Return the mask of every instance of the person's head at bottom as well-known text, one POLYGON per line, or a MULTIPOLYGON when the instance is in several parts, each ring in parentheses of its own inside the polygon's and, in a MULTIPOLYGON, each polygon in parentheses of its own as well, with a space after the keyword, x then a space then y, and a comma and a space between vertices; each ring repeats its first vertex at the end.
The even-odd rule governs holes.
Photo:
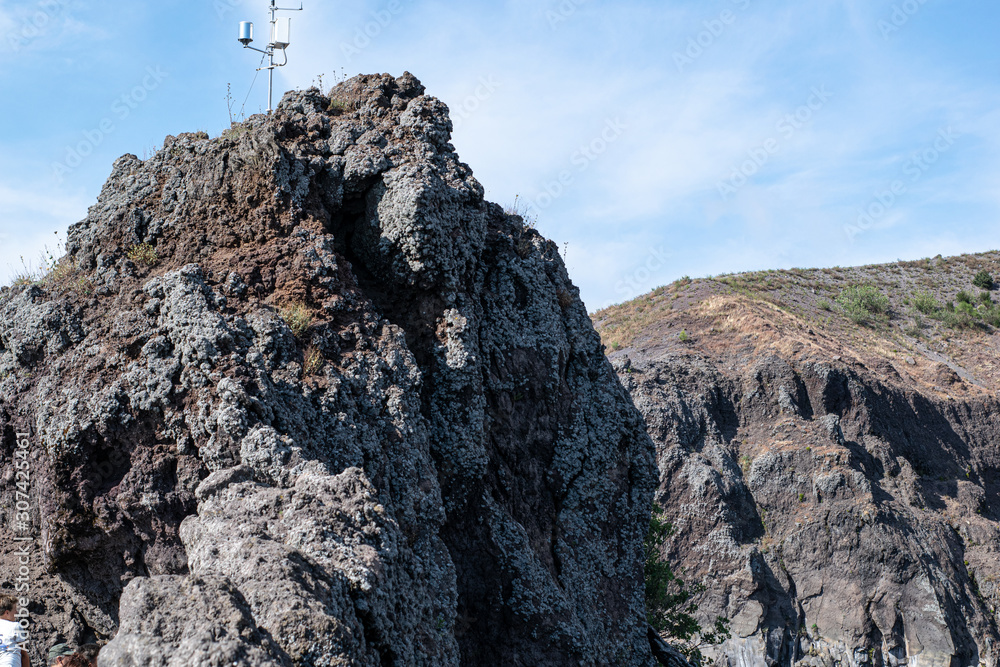
POLYGON ((0 617, 1 619, 13 622, 15 611, 17 604, 17 598, 10 595, 2 594, 0 597, 0 617))
POLYGON ((97 657, 101 648, 95 643, 82 644, 77 652, 81 656, 84 658, 91 667, 97 667, 97 657))
POLYGON ((65 662, 61 663, 60 667, 90 667, 90 662, 78 653, 76 653, 64 658, 65 662))
POLYGON ((60 643, 51 647, 48 652, 48 662, 53 667, 63 667, 68 664, 68 658, 74 655, 74 652, 68 644, 60 643))

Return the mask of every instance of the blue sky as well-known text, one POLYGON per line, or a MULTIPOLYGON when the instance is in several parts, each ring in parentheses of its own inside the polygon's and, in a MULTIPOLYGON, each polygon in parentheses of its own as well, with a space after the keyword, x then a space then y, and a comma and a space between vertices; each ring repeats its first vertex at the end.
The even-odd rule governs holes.
MULTIPOLYGON (((981 0, 814 0, 807 2, 748 0, 532 0, 437 2, 431 0, 305 1, 305 12, 293 14, 290 64, 275 77, 277 91, 308 86, 322 73, 326 87, 345 74, 410 71, 451 107, 456 123, 454 143, 494 201, 508 206, 517 197, 537 215, 539 229, 564 247, 569 271, 591 310, 626 299, 676 279, 755 269, 845 265, 1000 249, 1000 2, 981 0)), ((119 154, 149 155, 168 134, 204 129, 215 137, 230 124, 225 92, 230 83, 237 113, 250 87, 259 58, 236 43, 238 21, 254 20, 259 44, 266 33, 268 0, 161 0, 155 3, 100 3, 83 0, 0 0, 0 283, 7 283, 24 258, 36 266, 45 246, 55 250, 68 225, 84 218, 119 154)), ((259 76, 245 110, 254 114, 265 107, 266 75, 259 76)))

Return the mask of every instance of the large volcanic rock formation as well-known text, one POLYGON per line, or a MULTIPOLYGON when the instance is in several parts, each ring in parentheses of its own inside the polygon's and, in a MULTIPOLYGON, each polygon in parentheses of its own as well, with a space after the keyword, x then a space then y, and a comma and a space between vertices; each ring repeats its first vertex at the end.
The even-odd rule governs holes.
POLYGON ((646 665, 650 659, 644 621, 641 550, 655 477, 652 447, 639 415, 616 378, 554 245, 491 202, 450 145, 448 109, 408 75, 352 78, 326 96, 315 90, 287 94, 272 117, 253 117, 213 140, 201 135, 170 136, 148 161, 120 157, 95 207, 70 231, 67 257, 45 281, 0 291, 0 422, 4 507, 15 507, 17 433, 27 432, 32 476, 30 526, 3 522, 3 585, 15 586, 18 530, 32 534, 34 657, 51 642, 113 639, 102 654, 102 665, 646 665))

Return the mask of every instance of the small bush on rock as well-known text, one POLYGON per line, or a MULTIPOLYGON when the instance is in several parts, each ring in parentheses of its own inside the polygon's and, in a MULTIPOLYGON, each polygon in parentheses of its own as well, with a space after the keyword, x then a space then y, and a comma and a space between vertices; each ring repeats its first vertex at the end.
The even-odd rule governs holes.
POLYGON ((313 320, 313 314, 306 305, 300 302, 296 302, 280 309, 279 314, 289 327, 296 338, 300 338, 308 331, 312 324, 313 320))
POLYGON ((159 260, 155 248, 148 243, 141 243, 131 247, 127 254, 128 258, 137 264, 149 267, 154 266, 159 260))
POLYGON ((338 116, 344 113, 348 110, 348 105, 344 101, 337 99, 331 99, 330 103, 328 107, 327 111, 333 115, 338 116))

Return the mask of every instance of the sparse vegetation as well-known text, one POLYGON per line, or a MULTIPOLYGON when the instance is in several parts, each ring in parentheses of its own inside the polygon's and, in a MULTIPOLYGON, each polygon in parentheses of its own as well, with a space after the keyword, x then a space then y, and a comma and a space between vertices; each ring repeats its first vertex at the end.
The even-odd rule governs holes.
POLYGON ((148 243, 144 242, 133 246, 127 251, 127 257, 136 264, 148 267, 154 266, 159 260, 155 248, 148 243))
POLYGON ((296 338, 302 338, 308 331, 312 325, 313 321, 313 314, 305 304, 300 302, 296 302, 288 305, 279 310, 279 315, 286 323, 296 338))
POLYGON ((514 201, 509 205, 504 208, 504 212, 509 216, 521 218, 527 228, 531 229, 535 229, 537 225, 537 216, 532 214, 530 204, 525 200, 521 200, 520 195, 516 195, 514 201))
POLYGON ((847 317, 857 324, 869 325, 887 315, 889 311, 889 299, 874 285, 869 283, 849 287, 843 290, 837 298, 838 303, 847 317))
POLYGON ((689 335, 686 330, 682 330, 679 335, 680 342, 684 343, 688 343, 691 341, 691 337, 689 335))
POLYGON ((677 577, 661 554, 662 547, 673 532, 673 526, 668 522, 661 508, 654 505, 647 536, 644 542, 645 560, 644 572, 647 619, 656 632, 676 646, 694 666, 702 665, 705 660, 701 652, 702 647, 719 644, 730 637, 729 620, 719 616, 711 628, 703 628, 694 616, 698 608, 691 598, 706 589, 702 584, 687 586, 684 581, 677 577))
MULTIPOLYGON (((686 276, 645 295, 592 314, 607 350, 642 347, 666 340, 678 341, 683 327, 689 343, 705 341, 711 348, 717 336, 730 336, 738 344, 771 342, 778 336, 832 337, 849 345, 860 345, 870 354, 892 356, 894 360, 925 355, 925 347, 962 365, 985 364, 990 373, 1000 373, 1000 365, 991 361, 988 352, 1000 342, 1000 298, 994 298, 991 291, 971 287, 970 278, 983 268, 996 276, 1000 270, 1000 251, 954 258, 936 258, 884 265, 808 270, 769 271, 721 275, 693 280, 686 276), (776 316, 778 310, 791 319, 776 316), (997 337, 980 339, 984 334, 997 337)), ((695 345, 684 345, 682 349, 693 350, 695 345)), ((918 376, 924 368, 916 363, 918 376)))
MULTIPOLYGON (((39 284, 64 286, 78 269, 78 264, 73 259, 67 257, 59 258, 63 251, 63 242, 58 240, 54 251, 46 244, 40 254, 40 261, 37 267, 30 264, 21 256, 21 269, 15 270, 11 285, 18 286, 39 284)), ((81 279, 88 283, 87 279, 81 279)), ((54 233, 58 236, 58 232, 54 233)))
POLYGON ((304 354, 303 373, 308 376, 315 375, 322 367, 324 363, 324 359, 320 350, 313 346, 309 346, 306 350, 304 354))
POLYGON ((236 141, 248 131, 247 127, 241 123, 232 123, 231 127, 222 132, 221 138, 232 141, 236 141))
POLYGON ((346 102, 340 99, 332 98, 328 106, 327 111, 333 115, 338 116, 344 113, 348 110, 348 106, 346 102))

